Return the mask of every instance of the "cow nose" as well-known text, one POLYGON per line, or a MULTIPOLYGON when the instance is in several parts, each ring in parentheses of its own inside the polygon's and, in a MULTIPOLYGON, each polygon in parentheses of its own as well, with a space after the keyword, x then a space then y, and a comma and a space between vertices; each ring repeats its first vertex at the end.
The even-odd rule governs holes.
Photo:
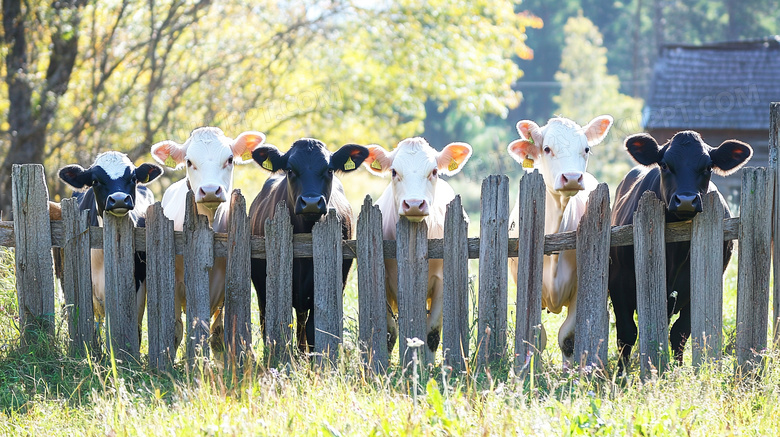
POLYGON ((207 184, 199 187, 195 197, 196 202, 201 203, 218 203, 225 202, 226 198, 225 191, 222 186, 218 185, 211 184, 207 184))
POLYGON ((681 212, 702 212, 701 198, 698 194, 692 195, 680 194, 676 194, 672 197, 672 201, 669 209, 672 211, 681 212))
POLYGON ((417 199, 407 199, 402 202, 402 207, 403 215, 412 216, 423 216, 428 215, 428 205, 425 200, 417 199))
POLYGON ((557 183, 558 187, 555 188, 558 190, 562 190, 566 191, 573 190, 584 190, 583 180, 584 174, 581 172, 568 172, 566 173, 562 173, 557 183))
POLYGON ((110 195, 106 202, 106 211, 113 211, 126 213, 128 211, 134 209, 134 203, 132 198, 129 194, 125 193, 118 192, 110 195))
POLYGON ((327 204, 324 196, 299 196, 296 206, 296 214, 327 214, 327 204))

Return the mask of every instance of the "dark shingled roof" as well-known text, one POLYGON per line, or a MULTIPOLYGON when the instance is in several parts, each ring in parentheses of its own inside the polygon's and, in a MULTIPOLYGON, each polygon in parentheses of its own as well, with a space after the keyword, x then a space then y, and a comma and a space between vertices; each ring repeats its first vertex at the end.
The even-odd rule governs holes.
POLYGON ((769 103, 780 101, 780 35, 758 40, 718 43, 698 46, 668 45, 663 47, 656 63, 650 93, 643 112, 643 124, 646 130, 655 128, 696 129, 769 129, 769 103))

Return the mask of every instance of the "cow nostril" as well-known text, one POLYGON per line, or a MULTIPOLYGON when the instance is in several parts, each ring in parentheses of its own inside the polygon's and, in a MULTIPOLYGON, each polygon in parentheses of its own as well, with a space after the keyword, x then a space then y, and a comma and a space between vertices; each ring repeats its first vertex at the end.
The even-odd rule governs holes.
POLYGON ((219 188, 218 186, 215 192, 216 195, 220 195, 222 192, 222 187, 220 186, 219 188))
POLYGON ((127 195, 124 199, 125 204, 129 204, 128 205, 132 202, 131 196, 129 195, 127 195))

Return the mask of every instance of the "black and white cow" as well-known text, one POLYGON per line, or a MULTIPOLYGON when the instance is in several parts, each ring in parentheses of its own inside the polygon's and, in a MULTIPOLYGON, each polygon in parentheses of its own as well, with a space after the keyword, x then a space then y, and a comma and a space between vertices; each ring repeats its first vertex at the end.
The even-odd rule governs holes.
MULTIPOLYGON (((625 142, 626 150, 640 165, 629 172, 618 186, 612 216, 612 226, 631 224, 642 194, 649 190, 664 202, 666 223, 690 220, 702 209, 702 196, 709 192, 717 192, 717 188, 710 180, 712 173, 726 176, 736 171, 752 157, 752 148, 741 141, 727 140, 715 149, 706 144, 698 133, 693 131, 683 131, 678 133, 667 143, 661 146, 648 134, 639 134, 628 137, 625 142)), ((633 318, 637 307, 636 283, 633 246, 621 247, 612 247, 610 253, 609 291, 616 319, 617 337, 621 369, 626 364, 637 337, 637 328, 633 318)), ((685 343, 691 332, 690 295, 690 242, 667 243, 666 254, 668 317, 679 312, 679 317, 671 328, 670 343, 677 360, 681 361, 685 343)), ((728 263, 732 250, 732 241, 724 242, 724 270, 728 263)), ((726 218, 731 216, 728 206, 722 196, 718 193, 726 218)))
MULTIPOLYGON (((88 219, 91 226, 102 226, 102 218, 104 212, 117 216, 129 216, 136 227, 144 227, 146 210, 154 201, 154 196, 143 184, 149 183, 162 174, 162 168, 158 165, 145 163, 136 168, 125 154, 113 150, 98 155, 94 163, 87 170, 76 164, 63 167, 59 172, 59 177, 78 192, 74 194, 79 200, 79 210, 89 210, 88 219)), ((96 319, 102 319, 105 315, 105 287, 104 258, 102 249, 91 249, 91 256, 93 300, 93 307, 96 319)), ((144 311, 146 295, 145 280, 146 276, 145 265, 145 253, 137 252, 135 256, 135 277, 139 330, 144 311)))
MULTIPOLYGON (((315 223, 325 215, 330 207, 335 209, 341 221, 343 239, 349 239, 353 231, 353 221, 352 210, 345 196, 342 184, 334 172, 350 172, 359 167, 369 154, 367 147, 350 144, 344 146, 332 154, 320 140, 306 138, 295 141, 287 153, 282 153, 273 145, 263 145, 254 149, 252 153, 253 159, 265 169, 274 173, 265 183, 251 205, 249 212, 251 231, 253 235, 264 236, 265 220, 273 217, 276 204, 282 200, 286 202, 294 233, 310 233, 315 223)), ((292 302, 297 314, 297 336, 299 347, 303 349, 308 344, 311 349, 314 343, 313 300, 314 279, 313 274, 313 259, 297 259, 293 260, 293 291, 292 302)), ((251 262, 252 281, 257 292, 261 315, 261 326, 265 330, 266 278, 266 260, 253 258, 251 262)), ((348 259, 343 261, 342 276, 344 285, 353 261, 348 259)))

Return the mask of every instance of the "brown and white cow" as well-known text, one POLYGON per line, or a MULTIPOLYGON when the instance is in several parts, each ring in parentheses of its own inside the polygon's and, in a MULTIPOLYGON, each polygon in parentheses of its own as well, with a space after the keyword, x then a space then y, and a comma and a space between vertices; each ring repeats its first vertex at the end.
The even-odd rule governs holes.
MULTIPOLYGON (((384 240, 396 240, 396 226, 400 216, 404 216, 411 221, 426 221, 429 239, 443 238, 446 207, 455 197, 454 191, 446 181, 439 179, 440 175, 452 176, 461 170, 472 154, 472 147, 465 143, 450 143, 439 153, 422 138, 417 137, 402 140, 392 152, 375 145, 368 146, 371 155, 363 162, 371 173, 382 176, 391 174, 391 183, 376 202, 382 213, 384 240)), ((443 310, 443 261, 439 259, 429 260, 427 299, 429 303, 427 321, 427 344, 431 351, 436 351, 441 337, 443 310)), ((398 311, 397 260, 385 259, 388 338, 388 350, 392 350, 398 335, 398 327, 395 315, 398 311)))
MULTIPOLYGON (((228 195, 232 190, 232 178, 234 165, 252 162, 251 152, 265 141, 265 135, 259 132, 250 131, 242 133, 235 139, 227 138, 221 129, 214 127, 203 127, 194 129, 183 145, 170 140, 162 141, 152 146, 151 152, 155 160, 172 168, 179 169, 186 165, 186 176, 166 189, 161 202, 165 216, 172 220, 176 231, 182 231, 184 222, 187 192, 193 191, 198 213, 206 216, 214 231, 222 233, 226 232, 229 213, 228 195)), ((216 257, 210 273, 210 307, 213 320, 211 326, 212 337, 211 341, 212 347, 219 349, 222 344, 222 318, 219 310, 224 301, 226 266, 226 258, 216 257)), ((176 313, 175 344, 177 349, 183 337, 183 326, 181 315, 186 303, 183 257, 177 255, 175 273, 175 309, 176 313)))
MULTIPOLYGON (((552 118, 542 128, 532 121, 524 120, 517 123, 517 130, 521 138, 508 144, 508 153, 526 168, 530 164, 542 174, 546 187, 545 234, 576 230, 585 211, 588 196, 597 186, 597 181, 586 169, 591 148, 601 142, 606 136, 613 122, 612 116, 604 115, 595 118, 583 128, 567 118, 552 118)), ((577 288, 576 251, 568 250, 555 255, 544 256, 543 273, 542 307, 553 313, 560 313, 564 305, 568 308, 567 317, 559 331, 558 341, 566 366, 573 359, 576 312, 577 288)), ((510 216, 509 232, 511 237, 517 238, 520 234, 517 225, 520 216, 517 203, 510 216)), ((517 258, 509 258, 510 277, 517 273, 517 258)), ((547 340, 543 328, 542 339, 542 350, 547 340)))

